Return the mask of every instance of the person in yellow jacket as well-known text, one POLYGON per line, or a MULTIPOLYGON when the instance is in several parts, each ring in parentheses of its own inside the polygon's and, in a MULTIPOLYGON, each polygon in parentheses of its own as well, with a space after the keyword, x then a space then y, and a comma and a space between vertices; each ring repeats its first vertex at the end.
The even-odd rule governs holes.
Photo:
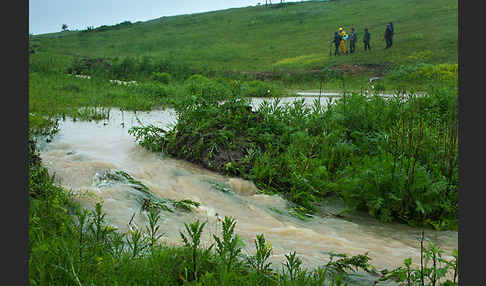
POLYGON ((341 36, 340 50, 342 54, 347 54, 346 45, 348 39, 348 35, 345 30, 341 27, 339 29, 341 36))

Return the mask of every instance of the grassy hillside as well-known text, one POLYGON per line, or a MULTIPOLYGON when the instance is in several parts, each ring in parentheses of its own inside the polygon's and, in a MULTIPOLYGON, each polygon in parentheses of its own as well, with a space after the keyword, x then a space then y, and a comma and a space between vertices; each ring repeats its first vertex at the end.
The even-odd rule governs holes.
POLYGON ((313 69, 346 64, 356 64, 368 67, 384 65, 390 67, 403 64, 426 63, 457 63, 458 15, 458 2, 451 0, 341 0, 329 2, 309 2, 253 6, 205 13, 158 18, 147 22, 123 23, 113 26, 104 26, 88 30, 34 36, 32 42, 40 51, 71 56, 76 55, 95 57, 150 57, 155 59, 164 58, 197 67, 245 71, 264 71, 298 69, 313 69), (348 31, 354 26, 358 33, 357 53, 351 56, 329 57, 330 41, 334 32, 342 24, 348 31), (383 36, 386 22, 394 22, 395 30, 393 49, 385 50, 383 36), (368 53, 363 52, 362 36, 365 26, 370 30, 372 51, 368 53))

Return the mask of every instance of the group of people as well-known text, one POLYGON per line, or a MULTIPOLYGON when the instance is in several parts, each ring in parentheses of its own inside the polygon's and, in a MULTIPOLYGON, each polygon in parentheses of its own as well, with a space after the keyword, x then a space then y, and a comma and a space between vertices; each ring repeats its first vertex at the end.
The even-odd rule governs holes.
MULTIPOLYGON (((335 32, 334 37, 332 41, 335 46, 335 50, 334 55, 348 54, 348 49, 350 54, 354 53, 356 49, 357 36, 354 26, 349 34, 341 27, 339 27, 338 31, 335 32)), ((384 37, 386 45, 385 50, 391 47, 393 42, 393 38, 394 32, 393 23, 391 22, 386 25, 384 37)), ((370 34, 367 27, 365 28, 363 37, 364 51, 371 50, 370 41, 370 34)))

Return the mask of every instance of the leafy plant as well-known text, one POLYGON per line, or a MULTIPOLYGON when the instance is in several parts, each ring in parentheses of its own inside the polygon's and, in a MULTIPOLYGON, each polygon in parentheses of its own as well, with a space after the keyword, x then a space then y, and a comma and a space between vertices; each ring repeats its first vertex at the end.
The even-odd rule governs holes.
POLYGON ((95 206, 95 209, 90 213, 91 219, 93 223, 88 224, 88 228, 93 236, 95 237, 95 241, 99 243, 100 243, 107 240, 106 239, 110 233, 114 231, 115 230, 111 227, 105 224, 105 218, 106 214, 103 213, 101 209, 102 209, 102 203, 98 202, 95 206))
POLYGON ((273 85, 263 81, 258 80, 255 80, 251 81, 243 82, 241 87, 241 91, 244 96, 251 97, 273 97, 280 96, 282 92, 276 87, 273 85))
POLYGON ((401 266, 389 272, 386 272, 382 279, 383 280, 393 277, 398 282, 402 282, 406 281, 406 286, 421 285, 458 285, 457 280, 457 250, 454 250, 452 259, 450 260, 443 258, 443 251, 431 241, 428 247, 423 247, 423 237, 421 243, 421 255, 420 268, 412 268, 412 259, 408 258, 404 260, 405 267, 401 266))
POLYGON ((171 75, 166 72, 153 72, 151 76, 151 79, 158 82, 165 84, 169 84, 172 80, 171 75))
MULTIPOLYGON (((206 222, 202 223, 198 220, 190 224, 184 223, 185 228, 187 233, 187 237, 183 232, 180 232, 180 235, 184 243, 185 247, 191 250, 192 272, 192 278, 197 281, 198 277, 198 249, 200 244, 201 236, 204 227, 206 222)), ((209 252, 213 245, 207 251, 205 252, 209 252)))
POLYGON ((255 269, 258 274, 268 274, 271 270, 271 262, 267 261, 272 253, 272 247, 270 243, 266 241, 263 234, 258 234, 254 242, 256 249, 256 253, 252 256, 248 257, 247 260, 248 264, 254 269, 255 269))
POLYGON ((149 245, 152 252, 153 254, 155 247, 156 243, 160 240, 160 238, 164 236, 164 233, 160 234, 158 234, 160 226, 159 227, 158 223, 160 219, 160 214, 159 210, 153 209, 147 213, 147 217, 149 221, 148 227, 146 229, 148 236, 149 245))
POLYGON ((369 263, 370 259, 367 253, 360 255, 349 257, 345 254, 337 254, 333 253, 329 256, 332 257, 326 265, 326 269, 327 273, 335 275, 338 274, 343 274, 347 271, 357 271, 360 269, 367 271, 369 271, 371 265, 369 263), (338 259, 334 260, 335 257, 338 257, 338 259))
POLYGON ((148 246, 146 243, 146 237, 144 237, 142 232, 137 229, 133 229, 128 232, 128 236, 126 237, 126 241, 128 245, 128 247, 131 251, 131 254, 132 258, 139 256, 142 251, 148 246))
POLYGON ((234 230, 236 223, 235 219, 230 218, 225 216, 225 217, 222 223, 222 238, 213 235, 213 237, 216 242, 216 250, 222 262, 226 267, 226 271, 231 271, 237 261, 238 256, 241 254, 240 242, 240 238, 234 234, 234 230))
POLYGON ((298 256, 297 258, 296 253, 295 251, 285 255, 286 261, 284 265, 285 269, 289 276, 291 281, 295 280, 297 277, 302 271, 301 267, 302 263, 302 261, 298 256))

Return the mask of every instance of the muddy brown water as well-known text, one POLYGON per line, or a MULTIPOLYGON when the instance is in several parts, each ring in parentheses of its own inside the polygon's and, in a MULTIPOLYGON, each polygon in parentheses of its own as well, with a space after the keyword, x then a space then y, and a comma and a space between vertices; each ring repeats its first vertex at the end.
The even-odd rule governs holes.
MULTIPOLYGON (((212 234, 220 235, 221 227, 220 219, 229 215, 237 220, 236 231, 245 244, 244 253, 253 254, 256 235, 262 232, 273 246, 272 264, 278 269, 288 253, 294 251, 301 257, 305 266, 312 268, 328 263, 330 253, 343 253, 353 255, 368 253, 372 259, 371 263, 379 269, 392 269, 402 265, 405 258, 411 257, 417 266, 420 260, 420 229, 397 223, 382 223, 364 214, 355 214, 347 218, 341 218, 330 215, 302 221, 289 214, 289 203, 280 197, 261 194, 252 182, 220 175, 184 161, 169 158, 162 154, 149 152, 135 142, 135 138, 128 133, 129 127, 151 123, 167 128, 176 122, 176 113, 171 109, 142 112, 122 112, 117 109, 111 109, 109 120, 94 122, 73 122, 70 118, 60 122, 60 130, 52 142, 41 148, 41 158, 50 173, 56 175, 57 182, 75 194, 75 199, 91 210, 97 201, 102 200, 108 222, 123 232, 129 230, 128 223, 133 218, 133 223, 143 229, 148 221, 141 209, 141 201, 136 199, 140 194, 129 185, 115 182, 100 184, 99 176, 108 170, 122 170, 147 186, 153 194, 162 198, 179 200, 188 199, 199 202, 201 207, 194 207, 192 212, 162 212, 160 230, 165 233, 162 240, 170 244, 182 244, 179 232, 184 230, 184 223, 190 223, 196 220, 207 221, 203 236, 203 243, 207 246, 213 243, 212 234)), ((458 246, 458 233, 454 231, 441 231, 425 230, 426 238, 435 241, 448 257, 458 246)), ((323 207, 330 213, 339 211, 341 207, 339 202, 327 201, 323 207)), ((258 105, 262 99, 254 99, 254 107, 258 105)))

